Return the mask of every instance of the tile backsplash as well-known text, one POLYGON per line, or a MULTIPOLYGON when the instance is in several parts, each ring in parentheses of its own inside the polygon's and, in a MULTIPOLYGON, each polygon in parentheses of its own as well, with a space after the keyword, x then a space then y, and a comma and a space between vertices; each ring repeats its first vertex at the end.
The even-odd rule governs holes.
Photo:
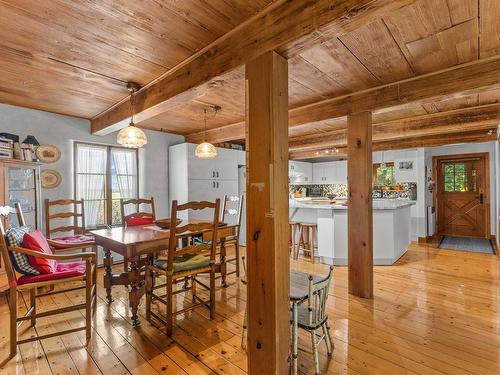
MULTIPOLYGON (((326 197, 333 194, 338 199, 347 198, 347 184, 314 184, 312 185, 289 185, 290 194, 297 192, 305 188, 319 188, 323 197, 326 197)), ((417 200, 417 184, 412 182, 408 183, 404 183, 400 184, 403 190, 399 191, 387 190, 389 191, 375 190, 373 192, 373 198, 407 198, 413 200, 417 200)))

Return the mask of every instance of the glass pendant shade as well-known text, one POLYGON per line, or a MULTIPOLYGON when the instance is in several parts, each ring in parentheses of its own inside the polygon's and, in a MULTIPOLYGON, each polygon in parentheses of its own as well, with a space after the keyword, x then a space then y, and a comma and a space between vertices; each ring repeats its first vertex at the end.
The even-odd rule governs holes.
POLYGON ((145 134, 142 130, 138 128, 131 122, 127 127, 119 131, 117 138, 117 143, 125 147, 130 148, 140 148, 147 144, 147 138, 145 134))
POLYGON ((215 146, 210 143, 206 142, 197 145, 196 149, 195 150, 195 156, 199 158, 200 159, 206 159, 215 158, 217 154, 217 150, 215 146))

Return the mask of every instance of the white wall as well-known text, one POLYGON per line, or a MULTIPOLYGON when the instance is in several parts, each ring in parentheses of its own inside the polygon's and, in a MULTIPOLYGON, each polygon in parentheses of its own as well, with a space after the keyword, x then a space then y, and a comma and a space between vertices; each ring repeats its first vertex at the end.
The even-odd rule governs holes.
MULTIPOLYGON (((57 163, 42 165, 42 171, 44 168, 57 170, 62 175, 62 182, 56 189, 42 189, 42 203, 44 198, 53 199, 72 198, 74 193, 73 186, 73 141, 82 141, 112 145, 116 145, 116 132, 105 136, 93 136, 90 132, 90 124, 88 120, 71 117, 30 109, 2 104, 0 104, 0 132, 6 132, 19 135, 21 143, 27 135, 34 135, 41 144, 46 143, 55 145, 61 150, 61 158, 57 163)), ((166 217, 169 213, 168 186, 168 147, 173 144, 184 142, 184 137, 160 132, 146 131, 149 143, 139 151, 139 194, 145 197, 154 196, 158 217, 166 217)))
POLYGON ((422 147, 418 149, 411 149, 393 150, 374 152, 372 157, 373 163, 390 162, 394 162, 395 168, 395 175, 396 181, 400 183, 407 182, 415 182, 417 185, 417 203, 411 207, 411 224, 410 222, 412 240, 416 240, 420 237, 426 237, 426 223, 425 188, 425 174, 424 151, 422 147), (413 162, 413 168, 406 170, 399 170, 399 162, 409 162, 413 162))
MULTIPOLYGON (((425 148, 425 162, 429 170, 432 171, 432 159, 434 156, 445 155, 488 152, 489 154, 490 176, 490 212, 491 234, 496 235, 498 228, 498 213, 500 209, 500 197, 497 191, 497 187, 500 183, 498 176, 499 171, 498 142, 492 141, 490 142, 465 144, 442 146, 429 148, 425 148)), ((427 191, 426 196, 426 206, 432 206, 433 202, 432 194, 427 191)))

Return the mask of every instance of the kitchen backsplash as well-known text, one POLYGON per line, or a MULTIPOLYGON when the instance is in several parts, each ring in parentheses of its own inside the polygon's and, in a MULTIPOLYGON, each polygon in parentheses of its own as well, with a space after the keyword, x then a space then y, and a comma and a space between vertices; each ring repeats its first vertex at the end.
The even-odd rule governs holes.
MULTIPOLYGON (((317 184, 315 185, 289 185, 290 194, 300 191, 303 189, 315 188, 319 188, 321 192, 321 196, 326 197, 333 194, 337 198, 347 198, 347 184, 317 184)), ((412 182, 410 183, 404 183, 400 184, 404 190, 399 191, 395 191, 387 190, 389 191, 375 190, 373 192, 373 198, 406 198, 416 200, 417 198, 417 184, 412 182)))

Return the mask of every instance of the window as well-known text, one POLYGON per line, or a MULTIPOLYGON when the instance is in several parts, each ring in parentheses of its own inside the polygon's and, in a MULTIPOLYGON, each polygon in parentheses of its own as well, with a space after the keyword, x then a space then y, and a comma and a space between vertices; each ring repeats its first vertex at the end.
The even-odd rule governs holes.
POLYGON ((472 192, 476 191, 476 171, 473 167, 472 162, 463 162, 453 163, 443 163, 444 173, 444 192, 472 192))
POLYGON ((76 142, 75 147, 75 199, 85 199, 85 215, 86 225, 90 228, 107 225, 121 224, 120 198, 129 199, 138 197, 138 163, 137 150, 118 147, 91 144, 76 142))
POLYGON ((390 162, 391 163, 385 163, 385 167, 381 167, 381 164, 378 163, 373 165, 373 182, 374 186, 392 186, 396 184, 394 173, 394 163, 390 162))

